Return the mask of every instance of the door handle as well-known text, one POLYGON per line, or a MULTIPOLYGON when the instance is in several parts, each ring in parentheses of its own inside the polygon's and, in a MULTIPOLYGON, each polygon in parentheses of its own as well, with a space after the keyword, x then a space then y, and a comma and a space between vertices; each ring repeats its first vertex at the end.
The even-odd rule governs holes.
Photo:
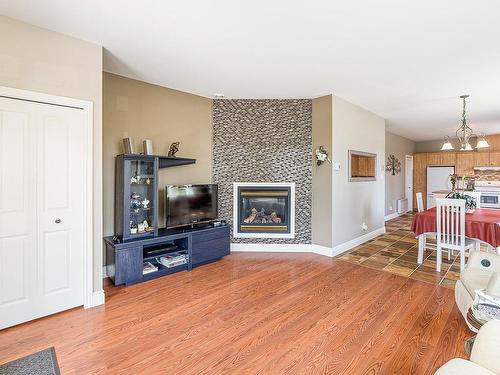
POLYGON ((55 220, 55 223, 58 224, 62 222, 62 220, 58 218, 58 219, 55 220))

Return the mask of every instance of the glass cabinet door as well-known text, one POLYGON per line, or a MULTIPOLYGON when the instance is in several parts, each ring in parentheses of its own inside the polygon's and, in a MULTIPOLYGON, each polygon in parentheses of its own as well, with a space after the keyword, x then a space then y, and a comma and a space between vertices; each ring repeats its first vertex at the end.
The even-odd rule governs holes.
POLYGON ((153 158, 150 160, 128 160, 125 167, 128 168, 128 176, 130 176, 129 187, 129 201, 130 205, 129 214, 129 229, 130 237, 138 236, 144 236, 149 234, 153 235, 155 226, 155 191, 156 182, 155 179, 155 162, 153 158))

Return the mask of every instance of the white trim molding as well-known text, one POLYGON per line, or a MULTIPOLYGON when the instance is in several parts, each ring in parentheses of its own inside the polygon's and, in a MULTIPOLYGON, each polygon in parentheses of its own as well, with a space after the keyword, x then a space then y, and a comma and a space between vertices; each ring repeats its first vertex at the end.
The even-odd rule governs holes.
POLYGON ((89 305, 85 305, 84 307, 85 309, 95 307, 100 305, 105 304, 105 295, 104 290, 99 290, 101 291, 93 292, 92 297, 92 298, 89 305))
POLYGON ((286 238, 291 239, 295 238, 295 182, 287 183, 266 183, 244 182, 235 182, 233 185, 233 237, 238 238, 286 238), (283 187, 290 188, 290 229, 289 233, 244 233, 238 231, 238 224, 239 219, 238 214, 238 188, 242 187, 283 187))
POLYGON ((354 239, 338 245, 333 248, 333 256, 336 256, 345 252, 372 239, 376 237, 385 233, 385 226, 380 228, 379 228, 363 235, 354 239))
POLYGON ((395 212, 394 213, 387 215, 384 217, 384 221, 388 221, 396 218, 405 214, 402 213, 402 214, 395 212))

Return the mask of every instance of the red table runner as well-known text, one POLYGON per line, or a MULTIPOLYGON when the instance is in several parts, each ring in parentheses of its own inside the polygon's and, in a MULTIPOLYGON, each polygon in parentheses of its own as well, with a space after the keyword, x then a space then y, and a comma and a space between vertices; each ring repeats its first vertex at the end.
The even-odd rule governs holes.
MULTIPOLYGON (((496 248, 496 247, 500 246, 500 210, 483 208, 481 209, 476 209, 474 213, 466 214, 465 221, 465 232, 467 237, 472 238, 476 238, 489 244, 496 248)), ((436 233, 436 208, 431 208, 431 209, 415 214, 412 224, 412 230, 416 236, 426 233, 436 233)))

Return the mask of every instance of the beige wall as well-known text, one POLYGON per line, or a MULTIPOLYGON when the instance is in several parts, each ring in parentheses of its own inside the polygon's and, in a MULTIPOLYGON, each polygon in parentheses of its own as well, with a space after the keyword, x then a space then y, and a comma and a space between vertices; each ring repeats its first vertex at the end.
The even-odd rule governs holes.
POLYGON ((94 105, 93 144, 94 157, 93 161, 94 195, 93 212, 94 226, 93 230, 94 274, 94 291, 102 290, 102 165, 101 161, 102 143, 102 47, 5 17, 0 16, 0 85, 15 88, 92 101, 94 105))
POLYGON ((159 189, 159 226, 164 227, 164 185, 169 184, 210 183, 212 179, 212 100, 202 97, 158 86, 108 73, 104 73, 103 90, 103 162, 104 230, 105 235, 112 235, 114 231, 114 161, 116 155, 123 153, 122 138, 129 136, 134 140, 136 152, 142 152, 142 140, 152 139, 155 154, 166 155, 172 142, 180 141, 180 150, 176 156, 196 158, 196 164, 160 170, 159 189))
POLYGON ((313 144, 312 195, 312 243, 332 248, 332 164, 325 162, 321 166, 317 166, 314 154, 315 150, 322 146, 331 153, 332 149, 332 95, 317 98, 312 100, 312 138, 313 144))
POLYGON ((412 155, 415 151, 415 142, 403 137, 387 132, 385 134, 386 145, 385 147, 386 153, 385 158, 386 162, 389 155, 394 155, 401 163, 401 172, 393 176, 391 171, 385 173, 386 178, 385 185, 385 215, 389 215, 396 212, 396 200, 405 197, 405 155, 412 155))
POLYGON ((332 215, 332 237, 334 247, 346 243, 372 231, 384 228, 384 194, 385 187, 383 166, 385 155, 385 120, 378 116, 364 109, 335 96, 332 96, 332 113, 333 161, 340 163, 340 170, 333 172, 332 201, 333 206, 332 215), (348 182, 348 154, 349 150, 377 153, 377 181, 348 182), (365 232, 362 227, 363 221, 369 227, 365 232))

